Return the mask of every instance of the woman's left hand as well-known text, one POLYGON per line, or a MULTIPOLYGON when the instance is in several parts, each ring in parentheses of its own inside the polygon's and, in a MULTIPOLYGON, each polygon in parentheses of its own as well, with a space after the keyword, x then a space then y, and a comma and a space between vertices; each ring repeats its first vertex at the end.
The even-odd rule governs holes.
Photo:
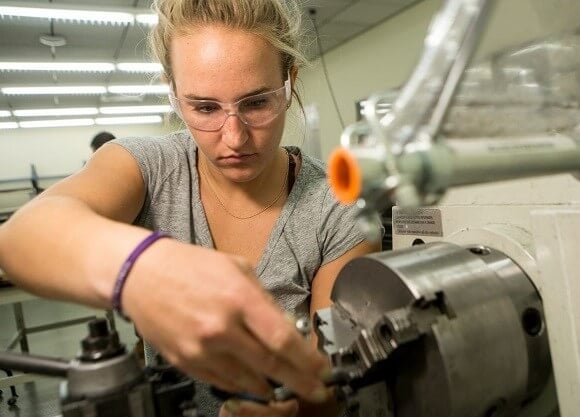
POLYGON ((272 402, 268 405, 264 405, 248 401, 232 400, 228 400, 222 406, 219 413, 219 417, 296 417, 299 410, 299 405, 297 400, 292 400, 281 402, 272 402))

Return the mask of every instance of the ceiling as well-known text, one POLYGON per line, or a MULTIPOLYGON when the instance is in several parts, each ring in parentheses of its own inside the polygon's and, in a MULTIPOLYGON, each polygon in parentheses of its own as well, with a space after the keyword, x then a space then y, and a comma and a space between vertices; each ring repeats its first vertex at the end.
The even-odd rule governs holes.
MULTIPOLYGON (((139 62, 148 61, 146 34, 149 27, 138 25, 107 25, 87 24, 35 18, 0 18, 0 61, 85 62, 139 62), (54 50, 39 43, 39 37, 44 34, 62 35, 66 38, 67 44, 54 50)), ((302 0, 306 17, 309 9, 315 9, 322 47, 325 52, 356 36, 420 0, 302 0)), ((38 72, 0 72, 0 87, 14 86, 61 85, 111 85, 144 84, 156 82, 151 74, 125 73, 38 72)), ((114 96, 53 95, 21 96, 5 95, 0 92, 0 110, 83 107, 97 107, 105 105, 131 105, 160 104, 164 98, 153 95, 137 98, 114 96)), ((55 8, 64 6, 86 8, 97 5, 101 8, 106 7, 148 9, 153 0, 36 0, 33 5, 55 8)), ((25 5, 33 3, 25 0, 7 2, 0 0, 0 5, 25 5)), ((23 120, 13 116, 2 118, 0 122, 17 122, 23 120)), ((312 58, 319 54, 313 44, 309 54, 312 58)), ((313 34, 311 20, 305 18, 307 29, 313 34)))

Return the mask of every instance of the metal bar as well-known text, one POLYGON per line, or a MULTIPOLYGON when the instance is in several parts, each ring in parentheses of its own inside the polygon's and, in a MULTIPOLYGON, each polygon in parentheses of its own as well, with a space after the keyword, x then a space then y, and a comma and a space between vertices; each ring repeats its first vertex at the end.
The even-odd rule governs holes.
POLYGON ((22 354, 7 352, 0 352, 0 368, 23 372, 27 372, 41 375, 63 377, 67 376, 70 366, 69 361, 65 360, 33 355, 22 354))
POLYGON ((18 343, 20 340, 22 336, 22 331, 17 331, 8 345, 6 349, 9 351, 14 349, 14 348, 18 343))
POLYGON ((26 182, 31 183, 33 179, 38 181, 49 180, 54 180, 63 179, 71 175, 72 174, 64 174, 62 175, 44 176, 40 176, 36 178, 28 177, 18 178, 0 179, 0 184, 5 184, 19 182, 26 182))
POLYGON ((23 310, 22 307, 22 303, 18 302, 13 304, 13 310, 17 329, 20 334, 20 346, 22 352, 29 352, 29 348, 28 341, 26 334, 26 329, 23 310))
POLYGON ((491 0, 446 0, 440 11, 433 19, 425 40, 423 50, 419 61, 410 77, 401 90, 394 103, 392 114, 378 123, 377 106, 380 100, 369 100, 369 110, 367 118, 377 138, 383 138, 388 148, 393 144, 403 145, 410 142, 417 142, 423 140, 416 135, 422 128, 427 127, 423 132, 429 134, 429 140, 434 137, 445 114, 450 100, 463 72, 478 44, 481 28, 485 21, 491 0))
POLYGON ((57 322, 39 326, 29 327, 25 329, 25 334, 30 334, 50 330, 74 325, 81 324, 86 322, 98 318, 95 316, 87 316, 85 317, 57 322))
POLYGON ((516 154, 512 153, 498 154, 487 153, 477 154, 467 154, 457 153, 453 155, 453 174, 449 185, 455 186, 490 182, 495 181, 553 174, 569 172, 580 171, 580 148, 567 150, 516 154))
POLYGON ((444 118, 448 110, 451 101, 467 66, 480 40, 484 24, 487 22, 490 10, 494 1, 488 0, 483 2, 472 2, 471 6, 466 6, 473 14, 470 24, 468 24, 460 47, 448 73, 445 81, 431 115, 428 125, 428 133, 431 138, 435 138, 441 127, 444 118), (474 13, 474 8, 478 8, 478 12, 474 13))
POLYGON ((6 193, 10 193, 27 191, 31 191, 33 190, 32 187, 18 187, 20 188, 1 189, 0 190, 0 194, 6 193))
POLYGON ((0 179, 0 184, 5 183, 24 182, 30 182, 32 178, 28 177, 22 177, 20 178, 2 179, 0 179))
POLYGON ((116 331, 116 325, 114 313, 112 310, 107 310, 106 313, 106 317, 109 323, 109 324, 111 331, 116 331))

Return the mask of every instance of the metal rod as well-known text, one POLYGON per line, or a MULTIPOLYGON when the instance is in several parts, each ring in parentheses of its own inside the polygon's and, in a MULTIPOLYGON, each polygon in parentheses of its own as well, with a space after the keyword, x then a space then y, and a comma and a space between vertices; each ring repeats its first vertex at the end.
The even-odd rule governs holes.
POLYGON ((50 376, 65 377, 67 374, 70 367, 69 362, 65 360, 33 355, 20 354, 8 352, 0 352, 0 368, 10 369, 15 371, 26 372, 42 375, 50 376))
MULTIPOLYGON (((399 170, 422 192, 432 192, 454 186, 460 186, 485 183, 497 181, 573 172, 580 172, 580 146, 576 144, 559 149, 549 148, 543 151, 538 148, 532 151, 515 152, 508 149, 497 151, 491 151, 493 142, 485 141, 480 142, 477 151, 461 146, 461 140, 446 140, 445 144, 441 143, 435 145, 429 150, 425 152, 414 152, 401 155, 397 161, 399 170)), ((501 146, 502 142, 495 141, 497 146, 501 146)), ((525 146, 529 142, 523 141, 521 145, 525 146)))
POLYGON ((61 175, 41 176, 40 176, 36 178, 32 177, 28 177, 10 178, 0 179, 0 184, 5 184, 23 182, 30 182, 35 179, 39 181, 56 180, 64 179, 65 178, 69 176, 71 174, 65 174, 61 175))
POLYGON ((60 328, 67 327, 84 323, 93 320, 97 318, 96 316, 88 316, 79 318, 42 325, 31 327, 27 327, 25 333, 28 334, 36 333, 60 328))
POLYGON ((453 156, 453 174, 450 185, 455 186, 490 182, 495 181, 553 174, 569 172, 580 171, 580 148, 561 151, 552 151, 516 154, 512 153, 500 154, 478 154, 474 155, 458 153, 453 156))
POLYGON ((14 348, 19 342, 22 336, 23 331, 17 331, 9 343, 6 348, 9 351, 14 349, 14 348))
POLYGON ((449 107, 451 101, 467 66, 479 42, 484 25, 487 22, 490 9, 495 1, 485 1, 481 2, 473 1, 472 4, 464 6, 468 11, 471 16, 470 21, 465 30, 461 44, 452 63, 430 118, 428 125, 428 133, 431 138, 436 138, 449 107))
POLYGON ((107 310, 106 313, 106 317, 109 323, 110 330, 112 331, 116 331, 117 329, 116 330, 115 316, 113 311, 111 310, 107 310))
POLYGON ((22 353, 23 352, 29 352, 28 339, 26 333, 26 328, 23 310, 22 307, 22 303, 18 302, 13 304, 13 309, 16 326, 20 334, 20 338, 19 340, 22 353))

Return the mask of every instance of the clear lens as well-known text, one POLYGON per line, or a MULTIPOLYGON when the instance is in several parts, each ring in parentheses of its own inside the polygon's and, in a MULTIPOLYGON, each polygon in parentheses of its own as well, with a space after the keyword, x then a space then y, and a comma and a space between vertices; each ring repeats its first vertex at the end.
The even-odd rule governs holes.
POLYGON ((222 128, 229 116, 237 115, 243 123, 249 126, 256 127, 264 126, 274 120, 286 107, 285 87, 276 90, 244 98, 236 103, 230 104, 204 100, 178 100, 184 121, 190 126, 195 129, 205 131, 216 131, 222 128))
POLYGON ((238 114, 242 120, 242 121, 251 126, 260 126, 268 123, 275 119, 282 111, 285 107, 285 101, 283 91, 276 91, 245 98, 238 103, 238 114))

